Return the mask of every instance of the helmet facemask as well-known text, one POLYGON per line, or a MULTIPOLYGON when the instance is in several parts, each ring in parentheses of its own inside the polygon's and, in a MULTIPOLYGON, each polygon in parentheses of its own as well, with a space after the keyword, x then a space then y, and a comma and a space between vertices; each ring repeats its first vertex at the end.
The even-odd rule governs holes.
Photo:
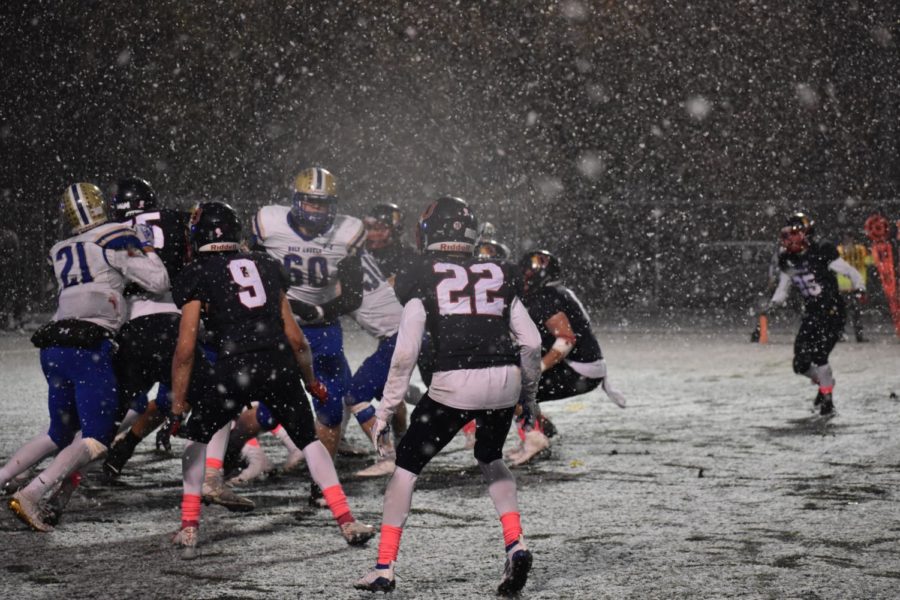
POLYGON ((300 192, 294 192, 291 211, 295 225, 315 235, 319 235, 329 230, 333 224, 337 211, 337 197, 321 196, 314 196, 300 192))

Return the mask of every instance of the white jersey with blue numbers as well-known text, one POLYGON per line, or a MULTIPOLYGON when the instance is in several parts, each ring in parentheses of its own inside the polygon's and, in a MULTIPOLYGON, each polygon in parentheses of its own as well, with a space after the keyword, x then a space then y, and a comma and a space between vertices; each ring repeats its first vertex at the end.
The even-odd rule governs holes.
POLYGON ((52 247, 49 258, 53 266, 59 290, 58 308, 52 320, 75 319, 91 322, 116 332, 129 316, 123 292, 128 281, 136 283, 151 293, 163 294, 169 287, 168 274, 160 258, 155 253, 145 254, 140 250, 140 243, 133 229, 120 223, 108 223, 59 242, 52 247))
POLYGON ((381 272, 374 258, 368 252, 364 251, 360 255, 363 273, 363 298, 360 307, 351 314, 362 328, 375 337, 381 339, 392 336, 398 332, 403 308, 396 296, 393 288, 381 272))
POLYGON ((336 215, 332 227, 324 233, 308 239, 291 227, 288 221, 290 207, 274 205, 260 208, 253 221, 253 233, 258 244, 285 266, 291 277, 291 286, 286 294, 288 298, 316 305, 321 305, 337 297, 340 293, 337 275, 337 264, 346 257, 358 254, 366 236, 362 220, 346 215, 336 215))

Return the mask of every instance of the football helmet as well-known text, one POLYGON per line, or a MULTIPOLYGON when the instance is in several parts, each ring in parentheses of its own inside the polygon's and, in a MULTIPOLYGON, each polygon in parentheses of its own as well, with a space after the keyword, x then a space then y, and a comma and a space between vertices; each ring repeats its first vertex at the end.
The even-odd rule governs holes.
POLYGON ((472 254, 477 236, 478 223, 476 217, 469 207, 466 201, 455 197, 445 196, 431 203, 421 215, 416 232, 417 236, 417 247, 420 252, 433 251, 472 254))
POLYGON ((781 245, 786 252, 794 254, 801 253, 808 249, 811 242, 814 236, 814 221, 804 212, 796 212, 788 217, 785 224, 780 233, 781 245))
POLYGON ((559 259, 547 250, 539 249, 525 253, 519 262, 523 279, 523 291, 527 293, 545 285, 559 281, 561 267, 559 259))
POLYGON ((107 222, 106 204, 101 191, 97 186, 89 183, 76 183, 67 187, 62 196, 60 205, 61 221, 61 228, 64 234, 70 236, 79 234, 107 222))
POLYGON ((367 248, 371 250, 377 250, 388 246, 397 241, 402 235, 404 219, 404 213, 395 203, 379 203, 372 208, 364 219, 364 223, 367 231, 367 248))
POLYGON ((135 215, 144 212, 158 209, 157 197, 149 182, 141 178, 135 177, 121 178, 117 183, 117 190, 110 203, 109 216, 115 221, 122 222, 135 215))
POLYGON ((479 241, 475 246, 474 255, 481 260, 507 260, 510 255, 510 249, 504 244, 492 239, 479 241))
POLYGON ((326 232, 333 224, 337 209, 336 185, 334 176, 327 170, 319 167, 311 167, 301 171, 295 178, 291 212, 295 225, 317 235, 326 232))
POLYGON ((241 235, 241 223, 234 209, 226 203, 217 201, 204 201, 197 204, 194 208, 191 215, 189 233, 190 245, 193 253, 238 251, 240 247, 241 235))

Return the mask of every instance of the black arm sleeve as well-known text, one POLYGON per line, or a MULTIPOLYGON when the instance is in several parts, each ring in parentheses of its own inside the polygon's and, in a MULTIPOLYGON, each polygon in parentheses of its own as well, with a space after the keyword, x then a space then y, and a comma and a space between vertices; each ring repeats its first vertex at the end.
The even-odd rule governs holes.
POLYGON ((341 287, 341 294, 336 298, 321 305, 324 315, 325 322, 329 322, 344 314, 354 311, 361 305, 363 294, 363 274, 360 257, 356 256, 347 256, 338 263, 338 277, 341 287))

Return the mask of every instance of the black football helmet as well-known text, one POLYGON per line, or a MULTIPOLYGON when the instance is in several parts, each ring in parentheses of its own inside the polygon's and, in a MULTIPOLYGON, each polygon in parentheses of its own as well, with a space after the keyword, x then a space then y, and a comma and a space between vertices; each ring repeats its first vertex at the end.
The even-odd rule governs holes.
POLYGON ((241 234, 241 223, 234 209, 226 203, 217 201, 202 201, 194 208, 191 217, 189 239, 193 254, 208 252, 223 252, 236 251, 240 248, 241 234))
POLYGON ((478 258, 484 260, 507 260, 510 255, 510 249, 504 244, 492 239, 479 241, 475 246, 474 255, 478 258))
POLYGON ((520 264, 523 280, 523 290, 527 293, 545 285, 559 281, 561 267, 559 259, 548 251, 540 249, 526 252, 520 260, 520 264))
POLYGON ((158 209, 157 197, 149 182, 141 178, 135 177, 128 177, 118 180, 117 185, 117 190, 110 202, 109 215, 112 220, 122 222, 140 213, 158 209))
POLYGON ((477 237, 478 224, 477 219, 465 200, 455 197, 445 196, 431 203, 422 214, 419 220, 417 230, 417 246, 420 252, 433 251, 472 254, 477 237))
POLYGON ((780 232, 781 245, 786 252, 794 254, 801 253, 808 249, 815 235, 814 222, 804 211, 796 212, 789 216, 780 232))
POLYGON ((388 246, 399 241, 403 232, 404 214, 397 204, 391 203, 380 203, 371 208, 364 220, 367 233, 367 248, 371 250, 377 250, 388 246))

